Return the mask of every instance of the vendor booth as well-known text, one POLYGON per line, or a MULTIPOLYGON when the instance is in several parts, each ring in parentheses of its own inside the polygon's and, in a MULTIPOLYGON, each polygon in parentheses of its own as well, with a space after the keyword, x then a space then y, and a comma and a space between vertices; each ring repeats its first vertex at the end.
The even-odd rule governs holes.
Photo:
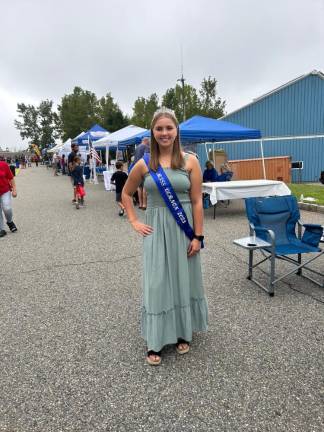
MULTIPOLYGON (((131 138, 147 131, 146 129, 133 125, 129 125, 115 132, 110 134, 107 136, 100 139, 93 144, 94 148, 98 151, 102 151, 105 150, 107 155, 110 149, 120 150, 124 150, 127 146, 126 144, 122 144, 120 142, 131 138)), ((108 158, 106 158, 107 171, 108 169, 108 158)))
POLYGON ((128 139, 140 133, 146 132, 146 129, 132 125, 129 125, 96 141, 92 146, 98 151, 106 151, 106 171, 103 172, 105 187, 106 190, 111 190, 111 186, 110 179, 115 168, 109 166, 109 157, 108 157, 110 149, 113 149, 117 151, 126 149, 127 146, 125 144, 121 145, 120 141, 128 139))
POLYGON ((100 160, 97 157, 96 152, 92 152, 93 142, 94 142, 102 138, 106 137, 111 133, 99 125, 95 124, 87 131, 79 135, 72 140, 72 142, 78 144, 79 148, 79 152, 84 162, 85 162, 89 153, 93 155, 93 157, 90 157, 90 170, 91 172, 90 181, 92 181, 96 184, 98 183, 97 178, 97 173, 96 160, 100 160))

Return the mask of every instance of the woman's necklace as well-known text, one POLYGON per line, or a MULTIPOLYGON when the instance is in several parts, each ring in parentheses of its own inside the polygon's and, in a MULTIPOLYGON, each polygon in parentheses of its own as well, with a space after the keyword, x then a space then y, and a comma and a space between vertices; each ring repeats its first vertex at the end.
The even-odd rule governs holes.
POLYGON ((159 153, 159 163, 161 167, 163 167, 167 168, 171 167, 172 155, 172 150, 171 148, 159 153))
POLYGON ((160 157, 159 160, 159 164, 163 167, 170 167, 171 165, 171 157, 163 158, 160 157))

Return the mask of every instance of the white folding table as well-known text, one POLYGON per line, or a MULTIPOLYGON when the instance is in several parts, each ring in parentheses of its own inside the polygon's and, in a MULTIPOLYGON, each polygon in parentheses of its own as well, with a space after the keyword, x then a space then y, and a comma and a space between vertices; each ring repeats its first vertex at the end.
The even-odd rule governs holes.
POLYGON ((216 203, 220 200, 226 200, 241 199, 253 197, 277 196, 290 195, 291 191, 284 182, 272 180, 259 179, 261 180, 243 180, 223 182, 218 182, 202 183, 202 191, 210 195, 210 200, 214 208, 214 220, 216 213, 216 203))

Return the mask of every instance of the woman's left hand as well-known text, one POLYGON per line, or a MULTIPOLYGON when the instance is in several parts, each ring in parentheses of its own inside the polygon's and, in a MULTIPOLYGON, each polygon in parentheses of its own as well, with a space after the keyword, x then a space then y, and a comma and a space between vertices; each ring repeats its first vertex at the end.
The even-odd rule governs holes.
POLYGON ((190 243, 187 252, 188 257, 191 257, 195 255, 200 251, 201 247, 201 243, 199 240, 195 239, 193 239, 190 243))
POLYGON ((15 197, 13 198, 17 197, 17 191, 16 190, 12 190, 12 197, 15 197))

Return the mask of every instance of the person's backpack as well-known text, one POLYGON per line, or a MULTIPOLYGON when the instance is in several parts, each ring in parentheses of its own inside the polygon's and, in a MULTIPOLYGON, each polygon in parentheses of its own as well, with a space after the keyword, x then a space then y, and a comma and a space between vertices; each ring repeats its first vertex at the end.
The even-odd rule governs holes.
POLYGON ((323 185, 324 183, 324 171, 321 171, 321 174, 319 180, 323 185))

